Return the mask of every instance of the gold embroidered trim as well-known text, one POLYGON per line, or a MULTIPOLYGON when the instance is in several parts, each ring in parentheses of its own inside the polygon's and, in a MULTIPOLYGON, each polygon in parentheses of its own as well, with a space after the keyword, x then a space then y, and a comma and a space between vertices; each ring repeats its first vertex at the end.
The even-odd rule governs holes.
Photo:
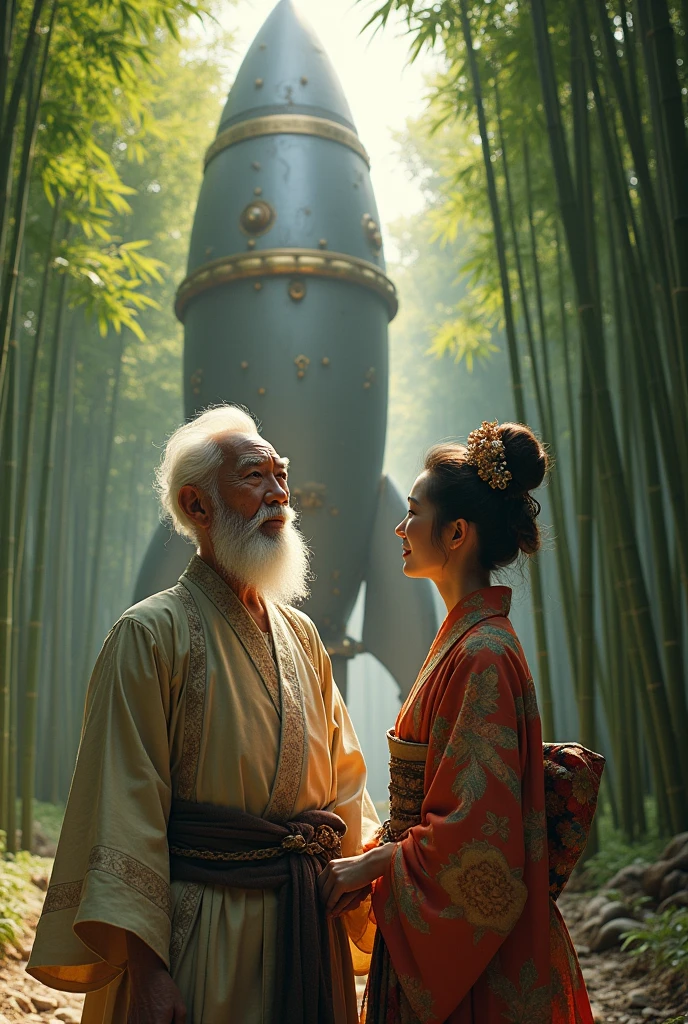
POLYGON ((307 755, 307 738, 302 690, 291 651, 289 640, 284 628, 279 611, 275 606, 269 606, 268 611, 281 679, 282 717, 279 758, 271 795, 264 817, 272 820, 288 820, 292 816, 302 781, 307 755))
POLYGON ((453 646, 459 640, 474 626, 485 619, 502 615, 507 616, 510 609, 510 599, 507 593, 502 596, 502 606, 499 611, 487 605, 483 594, 479 592, 467 602, 467 612, 461 616, 450 630, 438 648, 431 654, 423 667, 404 704, 404 709, 411 706, 422 686, 453 646))
POLYGON ((296 612, 288 606, 280 606, 278 607, 293 629, 308 659, 313 666, 317 674, 318 670, 315 661, 311 643, 305 627, 296 612))
POLYGON ((206 642, 202 622, 196 603, 188 589, 181 583, 172 589, 180 599, 187 616, 190 638, 189 668, 185 696, 185 710, 184 731, 181 761, 177 781, 177 792, 180 799, 191 800, 195 797, 199 758, 204 718, 207 670, 206 661, 206 642))
POLYGON ((389 766, 390 774, 389 792, 390 796, 390 818, 385 824, 387 834, 399 838, 410 829, 421 822, 421 810, 425 792, 424 776, 428 745, 399 740, 390 729, 387 734, 390 756, 389 766))
MULTIPOLYGON (((94 846, 90 853, 87 871, 95 870, 110 874, 140 893, 169 916, 171 915, 170 890, 168 883, 152 869, 127 854, 106 846, 94 846)), ((43 909, 44 914, 77 907, 80 903, 84 880, 56 884, 49 887, 43 909)))
POLYGON ((184 575, 201 589, 223 615, 235 632, 260 675, 278 714, 281 715, 280 689, 277 668, 259 628, 231 589, 213 569, 197 556, 194 556, 186 570, 184 575))
POLYGON ((83 884, 83 880, 71 882, 54 884, 49 886, 44 903, 42 913, 44 915, 55 912, 73 908, 79 906, 83 884))
POLYGON ((171 918, 171 894, 168 882, 149 867, 127 854, 106 846, 95 846, 91 851, 87 870, 96 870, 111 874, 145 897, 171 918))
POLYGON ((200 903, 204 886, 197 883, 186 883, 183 891, 177 902, 174 910, 170 946, 170 971, 173 976, 183 952, 200 903))

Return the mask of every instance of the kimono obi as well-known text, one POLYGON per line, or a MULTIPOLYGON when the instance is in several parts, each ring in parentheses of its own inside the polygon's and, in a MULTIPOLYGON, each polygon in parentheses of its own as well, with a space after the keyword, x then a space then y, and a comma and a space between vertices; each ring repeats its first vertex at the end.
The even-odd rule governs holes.
MULTIPOLYGON (((604 757, 575 743, 543 743, 545 797, 550 889, 551 897, 556 900, 566 884, 588 841, 596 808, 601 777, 605 762, 604 757)), ((425 793, 425 772, 428 744, 400 740, 391 729, 387 734, 390 755, 390 816, 377 833, 381 842, 397 842, 405 837, 409 829, 421 823, 421 811, 425 793)))
POLYGON ((405 835, 408 830, 421 823, 421 810, 424 797, 424 781, 428 744, 407 741, 397 738, 393 730, 388 730, 387 737, 390 754, 390 783, 389 787, 390 803, 390 816, 381 829, 380 838, 385 842, 397 841, 405 835))

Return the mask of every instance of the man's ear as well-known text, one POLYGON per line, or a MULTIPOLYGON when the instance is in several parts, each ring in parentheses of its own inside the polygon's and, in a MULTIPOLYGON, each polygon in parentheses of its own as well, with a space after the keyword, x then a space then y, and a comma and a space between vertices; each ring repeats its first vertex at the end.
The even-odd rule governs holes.
POLYGON ((211 512, 211 506, 207 496, 198 488, 192 485, 185 485, 180 490, 178 496, 178 503, 184 514, 198 526, 206 529, 210 526, 212 517, 211 512))

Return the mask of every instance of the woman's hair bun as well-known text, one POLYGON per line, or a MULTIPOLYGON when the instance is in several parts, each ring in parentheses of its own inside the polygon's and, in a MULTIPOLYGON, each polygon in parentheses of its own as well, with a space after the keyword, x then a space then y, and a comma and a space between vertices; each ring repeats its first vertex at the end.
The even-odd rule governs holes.
POLYGON ((542 485, 550 461, 543 445, 526 425, 515 423, 503 423, 499 429, 500 435, 505 451, 506 465, 513 478, 504 494, 513 496, 526 494, 542 485))

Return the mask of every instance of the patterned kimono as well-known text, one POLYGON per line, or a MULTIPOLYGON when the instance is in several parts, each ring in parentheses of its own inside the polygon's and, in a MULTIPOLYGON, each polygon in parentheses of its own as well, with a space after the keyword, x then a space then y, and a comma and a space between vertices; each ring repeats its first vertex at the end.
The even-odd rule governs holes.
POLYGON ((506 587, 490 587, 465 597, 446 618, 391 734, 391 818, 386 830, 387 840, 403 834, 386 874, 375 884, 373 907, 379 930, 371 969, 366 1010, 368 1024, 414 1024, 418 1021, 466 1024, 592 1024, 592 1012, 569 934, 549 893, 542 737, 535 690, 522 648, 507 617, 512 593, 506 587))

